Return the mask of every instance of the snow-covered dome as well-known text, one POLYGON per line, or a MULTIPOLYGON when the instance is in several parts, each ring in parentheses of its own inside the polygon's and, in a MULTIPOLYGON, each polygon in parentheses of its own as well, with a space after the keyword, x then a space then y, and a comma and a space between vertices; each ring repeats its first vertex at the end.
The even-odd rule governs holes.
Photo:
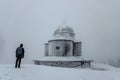
POLYGON ((61 39, 74 40, 74 36, 75 36, 74 30, 70 27, 69 27, 66 25, 62 25, 62 26, 55 30, 54 35, 55 38, 57 39, 61 39))

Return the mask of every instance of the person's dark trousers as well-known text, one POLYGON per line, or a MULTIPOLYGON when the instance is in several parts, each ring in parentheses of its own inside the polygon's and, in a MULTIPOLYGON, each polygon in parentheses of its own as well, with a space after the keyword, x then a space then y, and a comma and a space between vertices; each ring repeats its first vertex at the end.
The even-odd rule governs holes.
POLYGON ((16 67, 20 68, 21 62, 21 57, 17 57, 16 60, 15 68, 18 68, 16 67))

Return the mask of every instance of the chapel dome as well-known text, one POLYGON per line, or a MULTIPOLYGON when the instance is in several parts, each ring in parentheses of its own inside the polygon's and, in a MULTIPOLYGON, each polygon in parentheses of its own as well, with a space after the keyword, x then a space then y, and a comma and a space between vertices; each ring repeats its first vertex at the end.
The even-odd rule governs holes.
POLYGON ((74 40, 74 36, 75 36, 74 30, 70 27, 67 26, 67 25, 63 25, 59 27, 59 28, 54 31, 54 37, 58 39, 63 38, 61 39, 65 39, 74 40))
POLYGON ((74 33, 73 29, 72 28, 67 26, 68 27, 61 27, 63 28, 60 27, 56 30, 55 30, 54 34, 63 33, 74 33))

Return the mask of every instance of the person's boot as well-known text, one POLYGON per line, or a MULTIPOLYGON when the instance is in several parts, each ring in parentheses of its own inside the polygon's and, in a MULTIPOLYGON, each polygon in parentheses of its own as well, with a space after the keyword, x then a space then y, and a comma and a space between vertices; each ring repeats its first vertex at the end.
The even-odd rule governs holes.
POLYGON ((17 65, 15 65, 15 68, 17 68, 17 65))
POLYGON ((20 66, 17 67, 20 68, 20 66))

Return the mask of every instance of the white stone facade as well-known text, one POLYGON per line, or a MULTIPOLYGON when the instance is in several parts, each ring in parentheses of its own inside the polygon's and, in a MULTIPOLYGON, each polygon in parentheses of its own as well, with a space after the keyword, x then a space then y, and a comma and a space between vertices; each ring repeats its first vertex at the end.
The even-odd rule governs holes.
POLYGON ((48 43, 49 47, 47 48, 49 48, 48 52, 50 53, 48 53, 49 55, 50 56, 73 56, 73 41, 67 40, 50 40, 48 43))

